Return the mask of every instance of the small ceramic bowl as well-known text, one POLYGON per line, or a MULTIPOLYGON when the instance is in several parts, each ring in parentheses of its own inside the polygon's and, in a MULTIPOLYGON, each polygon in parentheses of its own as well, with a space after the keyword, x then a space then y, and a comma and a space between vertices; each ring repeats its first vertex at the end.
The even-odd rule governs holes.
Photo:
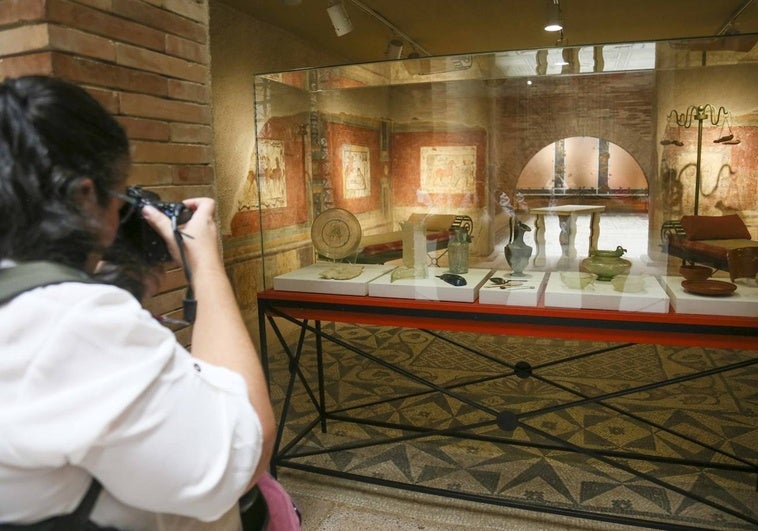
POLYGON ((565 271, 560 272, 560 277, 564 285, 572 289, 583 289, 593 282, 598 277, 595 274, 586 272, 565 271))
POLYGON ((687 280, 705 280, 709 278, 713 273, 712 269, 706 266, 698 265, 682 265, 679 270, 680 274, 687 280))
POLYGON ((610 281, 616 291, 622 292, 635 293, 643 290, 645 282, 644 277, 637 275, 620 275, 615 277, 610 281))

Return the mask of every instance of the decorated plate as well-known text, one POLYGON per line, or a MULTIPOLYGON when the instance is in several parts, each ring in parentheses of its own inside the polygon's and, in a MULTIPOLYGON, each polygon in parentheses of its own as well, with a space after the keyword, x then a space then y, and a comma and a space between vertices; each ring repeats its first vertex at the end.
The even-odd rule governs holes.
POLYGON ((726 296, 732 294, 738 287, 734 284, 729 282, 713 280, 684 280, 681 284, 685 291, 695 294, 709 296, 726 296))
POLYGON ((323 212, 316 217, 311 228, 311 237, 314 247, 320 255, 330 259, 338 260, 346 257, 355 252, 359 245, 362 235, 361 227, 357 218, 349 211, 339 208, 333 208, 323 212))

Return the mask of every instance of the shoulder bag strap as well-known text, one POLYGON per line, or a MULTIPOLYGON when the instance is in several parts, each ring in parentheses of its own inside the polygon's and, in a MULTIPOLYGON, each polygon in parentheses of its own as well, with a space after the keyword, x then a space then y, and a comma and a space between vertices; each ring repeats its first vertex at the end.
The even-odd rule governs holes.
POLYGON ((69 529, 73 530, 98 529, 88 520, 93 509, 99 495, 103 487, 98 480, 93 477, 89 487, 83 499, 73 513, 71 513, 67 519, 70 525, 69 529))
MULTIPOLYGON (((37 261, 23 263, 7 268, 0 268, 0 303, 7 301, 24 292, 37 287, 67 282, 79 282, 92 283, 96 281, 83 272, 73 268, 52 262, 37 261)), ((90 485, 84 497, 73 513, 52 518, 36 524, 24 525, 0 523, 0 530, 30 530, 34 529, 57 530, 72 530, 87 529, 89 516, 102 489, 101 484, 93 477, 90 485)))
POLYGON ((22 263, 8 268, 0 268, 0 303, 7 301, 24 292, 37 287, 67 282, 78 282, 93 283, 97 281, 82 271, 56 263, 40 261, 22 263))

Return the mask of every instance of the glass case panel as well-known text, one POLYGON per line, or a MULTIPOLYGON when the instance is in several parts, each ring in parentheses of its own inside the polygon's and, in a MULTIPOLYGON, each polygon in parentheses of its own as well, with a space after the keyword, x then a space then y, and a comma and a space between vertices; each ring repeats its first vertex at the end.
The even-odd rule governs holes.
POLYGON ((385 275, 390 285, 405 278, 433 278, 454 286, 455 277, 439 278, 459 269, 464 255, 473 293, 494 287, 488 277, 544 279, 550 271, 590 272, 601 282, 620 275, 678 276, 667 251, 671 234, 680 234, 681 216, 723 216, 737 213, 755 242, 758 237, 758 160, 754 148, 758 133, 758 51, 756 34, 701 39, 617 44, 421 58, 263 74, 255 77, 257 171, 254 204, 243 223, 261 235, 265 288, 276 287, 274 279, 323 261, 316 277, 334 276, 345 280, 385 275))

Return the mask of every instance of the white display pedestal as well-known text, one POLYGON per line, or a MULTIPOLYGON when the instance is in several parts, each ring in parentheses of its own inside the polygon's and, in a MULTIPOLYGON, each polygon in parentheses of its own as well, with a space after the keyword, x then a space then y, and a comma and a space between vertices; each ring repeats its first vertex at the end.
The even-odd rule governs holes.
POLYGON ((644 279, 644 287, 642 291, 636 292, 617 292, 609 281, 596 281, 583 289, 573 289, 565 286, 560 277, 560 272, 552 272, 545 289, 544 304, 551 307, 649 312, 654 313, 666 313, 669 309, 669 298, 657 279, 650 275, 642 275, 644 279))
POLYGON ((505 287, 497 286, 488 280, 481 288, 479 294, 479 302, 485 304, 493 304, 523 306, 529 306, 536 307, 538 303, 544 284, 546 273, 535 271, 525 271, 523 277, 510 276, 510 270, 497 271, 489 278, 498 277, 512 281, 514 285, 512 286, 505 285, 505 287))
POLYGON ((363 267, 362 273, 356 277, 345 280, 325 279, 320 277, 320 274, 329 269, 342 265, 355 265, 329 262, 318 262, 309 266, 274 277, 273 287, 277 290, 315 293, 366 296, 368 292, 368 283, 376 278, 393 270, 394 266, 362 264, 357 264, 358 267, 363 267))
POLYGON ((468 273, 459 275, 467 280, 466 286, 452 286, 436 276, 449 272, 447 268, 430 267, 426 278, 410 278, 391 281, 391 275, 386 275, 378 278, 369 284, 369 296, 461 302, 474 302, 479 294, 479 290, 491 273, 491 269, 470 269, 468 273))
POLYGON ((738 279, 733 283, 737 285, 737 290, 728 296, 705 296, 686 292, 681 285, 683 278, 678 276, 668 276, 663 278, 670 297, 672 306, 677 313, 703 314, 708 315, 735 316, 758 317, 758 285, 755 280, 745 279, 738 279))

